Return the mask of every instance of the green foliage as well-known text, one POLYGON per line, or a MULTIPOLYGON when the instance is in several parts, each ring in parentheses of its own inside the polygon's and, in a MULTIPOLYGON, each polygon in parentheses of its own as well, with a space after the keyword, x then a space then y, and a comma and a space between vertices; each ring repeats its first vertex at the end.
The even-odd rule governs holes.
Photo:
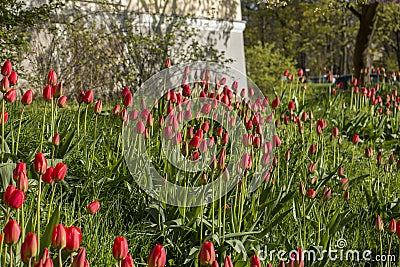
POLYGON ((15 0, 11 0, 9 1, 0 1, 0 58, 14 59, 22 55, 21 52, 28 50, 28 38, 31 27, 43 26, 38 24, 40 24, 49 19, 52 12, 61 5, 58 1, 52 0, 47 4, 43 4, 37 7, 28 6, 23 1, 15 0))
POLYGON ((291 74, 294 73, 295 69, 294 67, 296 63, 295 61, 287 57, 285 57, 276 49, 274 44, 267 44, 263 47, 260 42, 258 44, 246 48, 245 54, 246 58, 246 67, 247 73, 252 80, 256 83, 263 92, 271 93, 274 88, 281 83, 281 79, 285 76, 283 74, 285 70, 289 70, 291 74))

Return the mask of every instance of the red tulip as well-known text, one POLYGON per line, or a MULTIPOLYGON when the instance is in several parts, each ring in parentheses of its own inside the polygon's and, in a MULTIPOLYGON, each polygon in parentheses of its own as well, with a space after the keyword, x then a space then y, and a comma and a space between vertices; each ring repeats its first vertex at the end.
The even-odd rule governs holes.
POLYGON ((250 153, 244 153, 241 160, 239 164, 241 168, 250 169, 251 169, 252 163, 252 159, 250 153))
POLYGON ((314 154, 316 153, 316 148, 315 144, 311 144, 310 148, 309 149, 309 153, 313 155, 314 154))
POLYGON ((48 85, 44 88, 43 93, 43 98, 45 98, 47 100, 51 100, 53 96, 53 87, 50 85, 48 85))
POLYGON ((75 226, 70 226, 72 227, 66 228, 67 237, 67 241, 65 249, 68 252, 76 251, 79 249, 81 242, 82 238, 82 234, 80 229, 79 228, 75 226))
POLYGON ((133 102, 133 98, 131 93, 129 93, 124 97, 123 104, 126 108, 127 107, 132 106, 133 102))
POLYGON ((197 149, 199 146, 201 139, 200 137, 196 135, 197 136, 195 136, 190 140, 189 145, 192 149, 197 149))
POLYGON ((22 192, 26 192, 28 189, 28 180, 27 175, 25 171, 22 171, 19 175, 18 179, 17 180, 17 187, 18 189, 24 191, 22 192))
POLYGON ((292 111, 295 109, 295 103, 292 101, 291 100, 288 104, 288 108, 291 112, 292 111))
POLYGON ((168 57, 165 62, 165 64, 166 68, 170 68, 171 66, 171 61, 170 57, 168 57))
POLYGON ((10 103, 11 103, 15 102, 16 98, 16 90, 14 89, 10 89, 9 91, 4 94, 4 100, 10 103))
POLYGON ((61 181, 64 180, 65 177, 67 172, 67 165, 60 162, 61 163, 56 164, 55 168, 54 168, 52 176, 53 180, 57 181, 61 181))
POLYGON ((393 217, 389 225, 388 231, 390 232, 388 233, 395 233, 396 231, 396 221, 393 217))
POLYGON ((283 74, 285 75, 283 76, 288 76, 289 74, 289 70, 286 69, 283 74))
POLYGON ((138 134, 143 134, 145 131, 145 126, 142 120, 139 120, 136 125, 135 129, 138 134))
POLYGON ((219 267, 218 261, 216 260, 215 259, 211 265, 211 267, 219 267))
POLYGON ((339 185, 340 185, 342 190, 346 191, 348 189, 349 183, 349 179, 347 178, 341 178, 343 179, 339 180, 339 185))
POLYGON ((44 154, 40 152, 36 154, 34 161, 34 169, 35 173, 42 174, 43 174, 46 172, 47 168, 47 160, 44 155, 44 154))
POLYGON ((14 179, 18 179, 21 173, 21 172, 25 172, 26 174, 26 163, 22 162, 18 162, 15 169, 13 171, 13 177, 14 179))
POLYGON ((365 156, 369 158, 373 156, 373 149, 370 147, 366 147, 365 150, 365 156))
POLYGON ((95 105, 94 109, 94 113, 96 114, 100 114, 102 110, 102 101, 100 100, 99 99, 95 105))
POLYGON ((218 166, 220 169, 224 169, 225 168, 226 154, 226 148, 224 147, 222 147, 219 158, 218 162, 218 166))
POLYGON ((121 93, 121 96, 123 100, 127 94, 131 94, 130 88, 127 86, 125 87, 124 88, 121 93))
POLYGON ((314 199, 316 197, 316 193, 315 190, 311 189, 310 188, 307 192, 307 197, 311 199, 314 199))
POLYGON ((34 267, 53 267, 53 263, 51 257, 50 259, 48 248, 45 248, 40 260, 40 261, 34 264, 34 267))
POLYGON ((118 104, 116 104, 112 111, 113 116, 114 115, 118 115, 120 112, 120 105, 118 104))
POLYGON ((33 96, 33 91, 31 90, 27 90, 24 94, 21 99, 21 103, 23 103, 25 105, 29 105, 33 102, 34 94, 33 96))
POLYGON ((325 186, 323 192, 322 200, 323 199, 325 201, 329 200, 331 196, 332 190, 325 186))
POLYGON ((206 103, 202 106, 201 111, 202 113, 207 115, 208 114, 211 112, 211 105, 208 103, 206 103))
POLYGON ((277 109, 279 107, 280 101, 279 97, 277 97, 272 101, 271 106, 273 109, 277 109))
POLYGON ((17 72, 14 71, 13 73, 12 71, 8 78, 11 85, 14 86, 17 84, 18 80, 18 76, 17 72))
POLYGON ((100 206, 100 202, 98 201, 93 201, 95 202, 91 202, 87 207, 87 210, 93 215, 99 210, 100 206))
POLYGON ((129 253, 126 258, 121 262, 121 267, 134 267, 134 262, 131 255, 129 253))
MULTIPOLYGON (((23 259, 27 259, 29 261, 32 258, 36 256, 38 249, 38 239, 36 235, 36 234, 29 232, 26 236, 24 241, 21 246, 21 255, 23 259)), ((26 263, 28 261, 23 261, 26 263)))
POLYGON ((85 92, 82 90, 81 90, 78 95, 77 97, 77 101, 80 105, 83 101, 84 103, 85 97, 85 92))
POLYGON ((298 71, 298 76, 302 77, 304 74, 304 72, 302 68, 301 67, 298 71))
POLYGON ((6 60, 3 65, 1 69, 1 74, 5 76, 9 76, 11 74, 12 70, 12 65, 10 61, 8 60, 6 60))
POLYGON ((67 96, 64 95, 62 96, 58 99, 57 105, 61 108, 65 108, 67 104, 67 96))
POLYGON ((224 267, 234 267, 233 263, 230 257, 227 255, 224 260, 224 267))
POLYGON ((90 104, 92 103, 94 99, 94 95, 92 90, 88 90, 88 92, 87 90, 85 94, 84 101, 85 103, 90 104))
POLYGON ((200 265, 208 265, 212 264, 215 260, 215 250, 212 242, 204 242, 198 255, 198 258, 200 262, 200 265))
POLYGON ((182 95, 187 97, 190 96, 191 92, 190 86, 188 84, 184 84, 182 90, 182 95))
POLYGON ((113 258, 119 261, 120 261, 126 258, 128 254, 128 245, 127 241, 124 237, 120 236, 115 238, 114 243, 112 250, 113 258))
POLYGON ((250 267, 261 267, 261 263, 258 255, 256 254, 254 254, 250 259, 250 267))
POLYGON ((358 144, 359 140, 359 135, 355 134, 354 133, 352 140, 352 141, 354 144, 358 144))
POLYGON ((21 233, 21 229, 17 221, 13 220, 10 220, 6 225, 3 230, 4 234, 4 243, 9 244, 7 245, 12 245, 18 242, 21 233))
POLYGON ((400 219, 396 224, 396 233, 399 238, 400 238, 400 219))
POLYGON ((21 190, 15 188, 15 186, 11 185, 9 185, 6 190, 3 196, 3 200, 6 205, 10 207, 15 209, 19 209, 22 205, 24 203, 25 197, 25 193, 21 190))
POLYGON ((8 116, 9 118, 8 112, 5 111, 4 114, 4 116, 0 116, 1 120, 0 118, 0 125, 4 123, 5 124, 8 120, 8 116))
POLYGON ((281 141, 278 135, 274 134, 276 135, 273 135, 273 142, 274 146, 278 147, 281 146, 281 141))
POLYGON ((57 75, 55 71, 54 70, 50 70, 47 77, 47 84, 53 86, 57 84, 57 75))
POLYGON ((60 81, 60 83, 54 86, 53 88, 53 92, 54 92, 53 96, 57 98, 62 96, 63 92, 62 84, 60 81))
POLYGON ((55 133, 52 139, 52 144, 55 146, 59 146, 60 142, 60 135, 59 133, 55 133))
POLYGON ((51 184, 53 181, 53 177, 54 167, 49 167, 46 171, 42 176, 42 180, 46 183, 51 184))
POLYGON ((58 249, 62 249, 66 247, 67 241, 67 229, 61 224, 59 224, 55 226, 52 233, 52 237, 51 246, 54 248, 58 249))
POLYGON ((312 174, 315 172, 316 168, 316 163, 312 162, 309 167, 309 173, 312 174))
POLYGON ((157 244, 153 249, 150 254, 148 258, 148 266, 151 267, 164 267, 166 264, 166 255, 165 248, 161 245, 157 244))
POLYGON ((74 258, 73 262, 71 266, 72 267, 85 267, 86 257, 86 249, 83 247, 74 258))

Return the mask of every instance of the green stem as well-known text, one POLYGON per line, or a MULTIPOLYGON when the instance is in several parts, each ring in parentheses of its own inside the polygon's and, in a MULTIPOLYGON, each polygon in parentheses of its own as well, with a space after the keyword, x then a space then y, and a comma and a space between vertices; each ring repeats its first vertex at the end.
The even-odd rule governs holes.
POLYGON ((62 249, 59 249, 58 251, 58 255, 59 267, 62 267, 62 252, 61 254, 62 249))
POLYGON ((55 191, 57 183, 53 183, 55 184, 52 184, 52 192, 50 202, 48 213, 47 223, 48 225, 51 215, 52 206, 55 193, 55 191))
POLYGON ((46 115, 47 102, 45 102, 44 112, 43 116, 42 129, 41 141, 40 146, 40 150, 38 151, 42 151, 44 138, 45 129, 45 125, 46 115))
POLYGON ((10 267, 14 266, 13 265, 13 254, 12 245, 9 246, 9 251, 10 263, 10 267))
MULTIPOLYGON (((38 242, 38 246, 40 249, 40 237, 41 233, 40 229, 41 219, 40 212, 41 194, 41 186, 42 176, 43 175, 39 174, 38 188, 37 205, 37 228, 38 242)), ((38 251, 38 257, 39 255, 39 250, 38 251)))
POLYGON ((25 106, 24 106, 21 112, 20 117, 18 130, 17 139, 15 153, 17 156, 18 152, 19 144, 20 134, 22 122, 24 112, 25 108, 25 106))
POLYGON ((2 112, 1 116, 2 134, 2 149, 1 154, 2 152, 1 162, 5 161, 4 160, 5 150, 5 101, 3 97, 2 102, 2 112))

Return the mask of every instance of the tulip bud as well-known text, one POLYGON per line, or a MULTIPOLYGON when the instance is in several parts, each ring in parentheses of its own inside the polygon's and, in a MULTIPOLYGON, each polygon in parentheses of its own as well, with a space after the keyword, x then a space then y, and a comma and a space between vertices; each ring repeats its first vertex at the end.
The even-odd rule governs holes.
POLYGON ((63 94, 63 90, 61 81, 59 84, 55 85, 53 89, 54 91, 54 97, 56 97, 57 98, 62 96, 63 94))
POLYGON ((26 259, 29 260, 24 263, 30 261, 30 259, 36 256, 38 249, 38 240, 36 234, 29 232, 26 236, 24 241, 21 246, 21 255, 23 259, 26 259))
POLYGON ((89 104, 93 103, 94 97, 93 91, 92 90, 88 90, 85 94, 84 101, 85 103, 89 104))
POLYGON ((3 238, 5 243, 9 245, 12 245, 17 243, 19 239, 21 233, 21 229, 17 221, 13 220, 10 220, 6 225, 3 230, 4 234, 3 238))
POLYGON ((52 139, 52 144, 55 146, 59 146, 60 142, 60 135, 59 133, 55 133, 52 139))
POLYGON ((35 173, 39 174, 43 174, 46 172, 47 168, 47 160, 44 155, 44 154, 39 152, 39 153, 36 154, 34 161, 34 169, 35 173))
POLYGON ((124 100, 127 94, 131 94, 130 88, 128 86, 124 87, 124 88, 121 93, 122 100, 123 98, 124 100))
POLYGON ((0 115, 0 125, 2 124, 6 124, 7 120, 8 122, 8 116, 9 118, 8 112, 5 111, 3 114, 3 116, 0 115))
POLYGON ((121 262, 121 267, 134 267, 134 262, 131 255, 129 253, 126 258, 121 262))
POLYGON ((332 190, 326 187, 325 186, 323 193, 323 197, 321 198, 325 201, 329 200, 331 196, 332 190))
POLYGON ((394 155, 392 152, 389 157, 389 160, 388 161, 390 165, 394 163, 394 155))
POLYGON ((53 177, 54 167, 49 167, 46 171, 42 176, 43 183, 44 182, 50 184, 53 182, 53 177))
POLYGON ((346 192, 345 193, 343 197, 346 201, 347 200, 349 199, 349 192, 348 191, 346 192))
POLYGON ((274 134, 276 135, 273 135, 273 142, 274 146, 278 147, 281 146, 281 141, 278 135, 274 134))
POLYGON ((143 134, 145 131, 145 126, 142 120, 139 120, 136 125, 135 127, 136 133, 141 134, 143 134))
POLYGON ((377 155, 377 162, 378 166, 381 166, 382 165, 382 161, 383 157, 382 158, 382 153, 380 150, 377 155))
POLYGON ((313 155, 316 153, 316 148, 315 144, 311 144, 310 149, 309 147, 309 152, 312 156, 313 155))
POLYGON ((55 71, 54 70, 50 70, 47 77, 47 84, 53 86, 57 84, 57 75, 55 71))
POLYGON ((279 107, 280 101, 279 97, 277 97, 272 101, 271 106, 273 109, 277 109, 279 107))
POLYGON ((219 267, 218 261, 216 260, 215 259, 211 265, 211 267, 219 267))
POLYGON ((43 98, 47 100, 51 100, 53 96, 53 87, 51 85, 47 85, 43 90, 43 95, 42 93, 43 98))
POLYGON ((99 201, 95 201, 91 203, 87 206, 87 210, 93 215, 99 210, 100 206, 100 202, 99 201))
POLYGON ((389 225, 388 231, 390 232, 388 233, 395 233, 396 231, 396 221, 393 217, 389 225))
POLYGON ((3 65, 1 69, 1 74, 5 76, 9 76, 11 74, 12 70, 12 65, 10 61, 8 60, 6 60, 3 65))
POLYGON ((18 76, 17 72, 14 71, 13 73, 12 71, 8 78, 9 79, 10 85, 15 86, 17 84, 18 80, 18 76))
POLYGON ((58 99, 57 104, 60 108, 65 108, 67 104, 67 96, 64 95, 62 96, 58 99))
POLYGON ((254 254, 250 259, 250 267, 261 267, 261 263, 258 255, 256 254, 254 254))
POLYGON ((244 169, 251 169, 252 165, 252 159, 250 153, 244 153, 241 160, 239 164, 240 167, 244 169))
POLYGON ((72 267, 85 267, 86 257, 86 249, 83 247, 74 258, 73 262, 71 266, 72 267))
POLYGON ((148 267, 164 267, 166 264, 166 255, 165 248, 161 245, 157 244, 153 249, 150 254, 148 258, 148 267))
POLYGON ((352 140, 352 141, 354 144, 358 144, 359 140, 359 135, 355 134, 354 133, 352 140))
POLYGON ((115 238, 114 243, 112 250, 113 258, 119 261, 125 259, 128 254, 128 245, 127 241, 124 237, 120 236, 115 238))
POLYGON ((366 147, 365 150, 365 155, 367 158, 371 158, 373 155, 373 151, 371 147, 366 147))
POLYGON ((120 112, 120 105, 118 104, 116 104, 112 111, 112 114, 117 116, 120 112))
POLYGON ((233 263, 230 257, 227 255, 224 260, 224 267, 234 267, 233 263))
POLYGON ((16 98, 16 90, 14 89, 10 89, 9 91, 4 94, 4 100, 10 103, 11 103, 15 102, 16 98))
POLYGON ((14 209, 19 209, 23 204, 25 200, 25 194, 22 190, 16 189, 13 185, 9 185, 6 190, 6 191, 3 196, 3 200, 7 206, 8 206, 14 209))
POLYGON ((344 170, 343 166, 341 166, 338 168, 338 172, 337 173, 339 177, 340 177, 344 175, 344 170))
POLYGON ((170 57, 168 57, 165 62, 165 64, 166 68, 170 68, 171 66, 171 61, 170 57))
POLYGON ((312 162, 309 167, 309 173, 311 174, 315 173, 316 167, 316 163, 312 162))
POLYGON ((132 106, 133 102, 133 98, 131 93, 127 93, 129 94, 126 94, 125 98, 124 96, 123 104, 125 107, 129 107, 132 106))
POLYGON ((316 197, 316 193, 314 189, 309 189, 307 192, 307 198, 314 199, 316 197))
POLYGON ((94 113, 96 114, 100 114, 102 110, 102 100, 98 100, 95 105, 94 108, 94 113))
POLYGON ((71 253, 72 251, 76 251, 79 249, 81 242, 82 238, 82 234, 80 229, 79 228, 75 226, 70 226, 72 227, 66 228, 67 238, 66 246, 65 248, 67 252, 71 253))
POLYGON ((379 214, 376 219, 375 226, 375 228, 379 231, 383 231, 383 222, 379 214))
POLYGON ((66 247, 67 241, 67 229, 62 224, 58 224, 53 228, 51 246, 54 248, 58 249, 62 249, 66 247))
POLYGON ((341 185, 341 189, 344 191, 345 191, 347 190, 349 185, 348 182, 349 179, 347 178, 341 178, 343 179, 339 180, 339 185, 341 185))
POLYGON ((299 188, 299 193, 304 196, 307 194, 305 187, 305 185, 301 182, 300 181, 299 188))
POLYGON ((289 161, 290 159, 291 153, 289 149, 285 154, 284 157, 286 161, 289 161))
POLYGON ((29 105, 33 102, 34 94, 33 96, 33 91, 31 90, 27 90, 23 95, 21 99, 21 103, 25 105, 29 105))
POLYGON ((17 180, 17 185, 18 189, 24 191, 22 192, 26 192, 28 189, 29 183, 28 185, 28 180, 27 175, 25 171, 22 171, 19 176, 17 180))
POLYGON ((18 162, 15 169, 13 171, 13 178, 17 180, 19 177, 21 173, 21 172, 25 172, 26 174, 26 163, 22 162, 18 162))
POLYGON ((80 104, 84 102, 85 98, 85 92, 82 90, 81 90, 77 97, 77 102, 80 104))
POLYGON ((198 260, 200 261, 200 265, 208 265, 212 264, 215 260, 215 250, 212 242, 204 242, 202 246, 198 255, 198 260))
POLYGON ((60 162, 61 163, 57 163, 53 171, 52 178, 56 181, 60 181, 64 180, 65 177, 67 172, 67 165, 60 162))

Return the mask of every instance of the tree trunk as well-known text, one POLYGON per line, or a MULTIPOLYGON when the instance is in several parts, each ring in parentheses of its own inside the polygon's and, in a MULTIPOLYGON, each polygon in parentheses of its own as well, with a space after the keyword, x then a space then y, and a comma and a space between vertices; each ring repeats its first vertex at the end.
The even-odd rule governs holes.
POLYGON ((377 11, 378 3, 362 5, 362 12, 357 15, 360 21, 360 24, 356 40, 354 55, 354 59, 353 62, 355 70, 355 76, 360 78, 361 70, 367 67, 366 60, 369 51, 370 45, 375 28, 377 15, 377 11))

